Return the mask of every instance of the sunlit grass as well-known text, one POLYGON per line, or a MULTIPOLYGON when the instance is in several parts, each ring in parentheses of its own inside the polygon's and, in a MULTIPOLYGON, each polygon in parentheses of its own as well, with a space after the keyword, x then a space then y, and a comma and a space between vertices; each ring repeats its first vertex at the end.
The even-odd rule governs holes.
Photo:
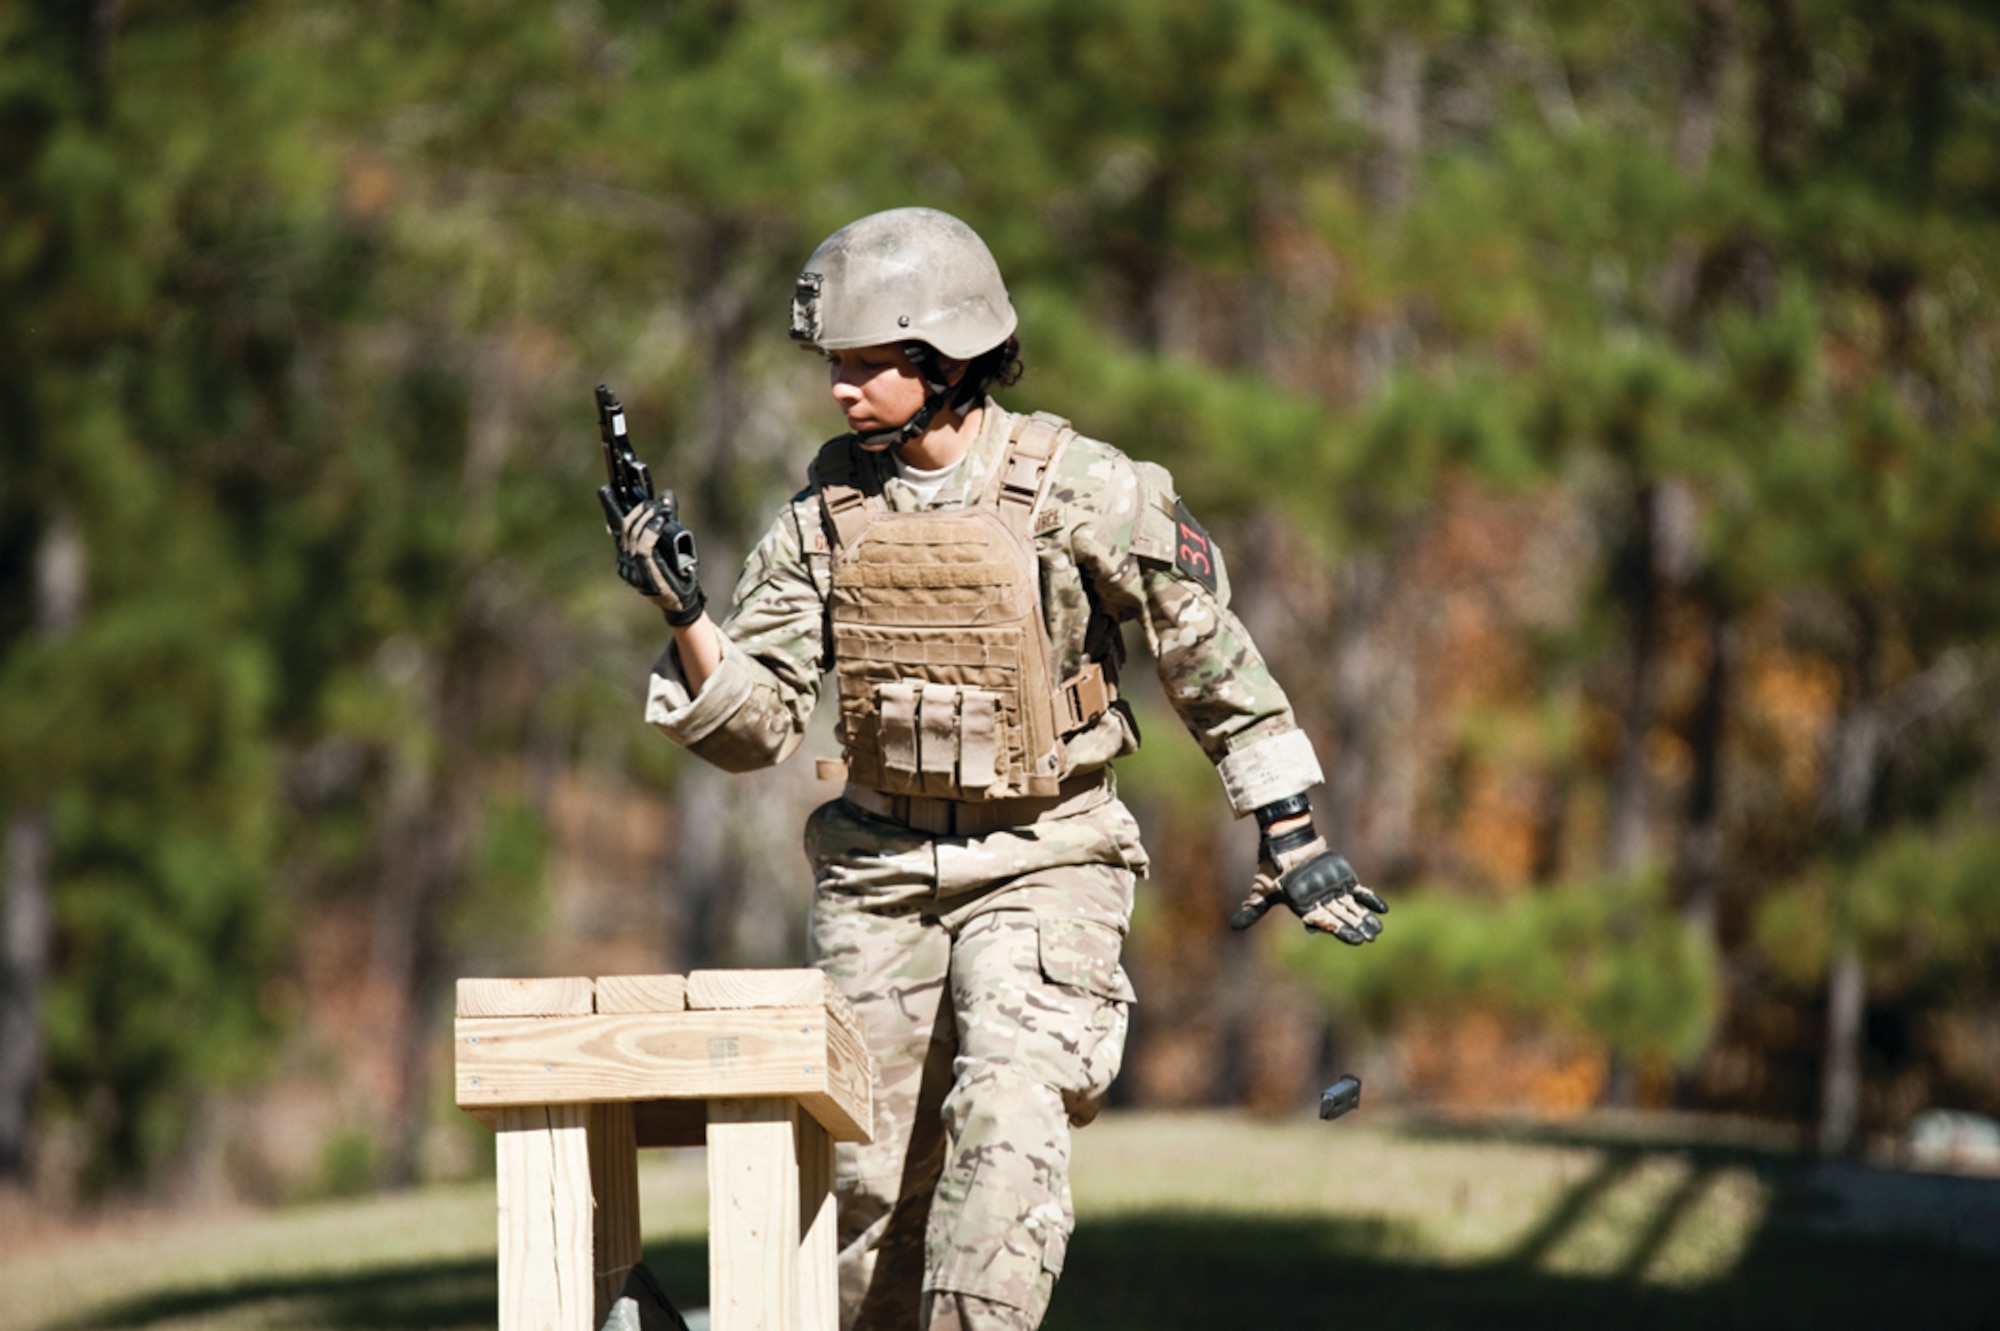
MULTIPOLYGON (((0 1253, 0 1329, 18 1331, 54 1326, 109 1303, 249 1283, 277 1289, 289 1282, 321 1283, 417 1267, 476 1270, 483 1287, 478 1296, 490 1301, 497 1225, 493 1184, 484 1180, 412 1192, 266 1211, 258 1210, 204 1211, 180 1215, 141 1213, 109 1218, 59 1243, 26 1236, 19 1252, 0 1253)), ((647 1241, 702 1238, 706 1230, 706 1180, 699 1152, 644 1152, 640 1172, 642 1228, 647 1241)), ((308 1297, 257 1299, 239 1315, 153 1325, 273 1328, 339 1325, 316 1320, 308 1297)))
MULTIPOLYGON (((2000 1225, 2000 1185, 1846 1169, 1841 1187, 1858 1188, 1853 1220, 1828 1227, 1824 1178, 1802 1157, 1664 1134, 1430 1127, 1374 1111, 1329 1125, 1305 1118, 1274 1123, 1233 1113, 1110 1115, 1077 1137, 1075 1195, 1080 1222, 1048 1331, 1336 1325, 1363 1299, 1373 1322, 1407 1328, 1570 1326, 1859 1329, 1919 1313, 1926 1329, 1992 1325, 1992 1254, 1953 1237, 2000 1225), (1950 1225, 1925 1225, 1929 1210, 1948 1202, 1950 1225)), ((121 1216, 84 1229, 26 1235, 0 1255, 0 1331, 101 1331, 112 1328, 338 1331, 491 1327, 495 1295, 493 1186, 479 1181, 407 1194, 289 1208, 121 1216)), ((640 1189, 648 1261, 676 1300, 691 1308, 705 1301, 706 1176, 699 1151, 644 1154, 640 1189)))
POLYGON ((1227 1114, 1110 1119, 1084 1133, 1077 1152, 1077 1206, 1085 1226, 1095 1216, 1174 1209, 1380 1221, 1381 1255, 1456 1264, 1526 1259, 1536 1268, 1563 1274, 1629 1275, 1670 1284, 1725 1276, 1766 1213, 1767 1191, 1747 1164, 1705 1168, 1683 1153, 1661 1152, 1626 1165, 1619 1147, 1464 1140, 1410 1134, 1392 1125, 1309 1121, 1266 1123, 1227 1114), (1566 1224, 1549 1225, 1584 1188, 1587 1201, 1566 1224))

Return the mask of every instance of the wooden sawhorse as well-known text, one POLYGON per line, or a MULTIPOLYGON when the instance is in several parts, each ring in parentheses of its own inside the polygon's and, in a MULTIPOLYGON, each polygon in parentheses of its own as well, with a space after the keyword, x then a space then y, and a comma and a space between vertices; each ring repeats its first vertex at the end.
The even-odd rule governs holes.
POLYGON ((496 1131, 501 1331, 599 1331, 641 1257, 635 1151, 643 1146, 708 1146, 710 1307, 712 1331, 838 1331, 832 1141, 868 1141, 872 1131, 872 1066, 851 1008, 818 970, 697 971, 687 976, 459 980, 455 1032, 457 1104, 496 1131))

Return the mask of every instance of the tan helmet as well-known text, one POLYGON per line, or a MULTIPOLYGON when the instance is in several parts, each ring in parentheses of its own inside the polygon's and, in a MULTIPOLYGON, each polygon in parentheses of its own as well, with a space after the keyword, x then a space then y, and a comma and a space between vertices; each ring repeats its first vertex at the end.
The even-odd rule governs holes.
POLYGON ((792 305, 790 337, 820 351, 919 341, 950 358, 968 360, 1005 342, 1018 323, 998 267, 984 242, 970 226, 950 214, 926 207, 905 207, 871 214, 845 226, 820 244, 799 276, 792 305))

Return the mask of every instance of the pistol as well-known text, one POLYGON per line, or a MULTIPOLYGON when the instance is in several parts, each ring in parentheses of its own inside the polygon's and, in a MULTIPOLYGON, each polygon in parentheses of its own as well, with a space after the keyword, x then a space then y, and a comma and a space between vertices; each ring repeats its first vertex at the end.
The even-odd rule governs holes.
POLYGON ((610 530, 616 536, 631 510, 652 499, 654 494, 649 470, 630 448, 622 405, 606 386, 601 384, 595 389, 604 459, 608 481, 597 490, 610 530))

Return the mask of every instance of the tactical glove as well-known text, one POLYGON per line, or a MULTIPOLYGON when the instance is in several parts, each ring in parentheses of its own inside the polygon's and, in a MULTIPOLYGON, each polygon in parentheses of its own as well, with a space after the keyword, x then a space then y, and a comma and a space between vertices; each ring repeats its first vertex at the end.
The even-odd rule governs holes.
POLYGON ((1313 930, 1330 933, 1351 946, 1373 941, 1384 929, 1378 915, 1388 913, 1387 903, 1363 885, 1345 858, 1331 851, 1309 824, 1275 837, 1267 831, 1260 842, 1258 870, 1249 895, 1230 918, 1231 929, 1242 930, 1257 922, 1280 899, 1313 930), (1325 908, 1314 918, 1315 908, 1325 908))
POLYGON ((705 597, 699 583, 696 546, 693 534, 678 522, 673 492, 669 490, 630 509, 615 534, 618 547, 618 571, 621 577, 661 609, 669 625, 682 628, 693 623, 704 613, 705 597))

